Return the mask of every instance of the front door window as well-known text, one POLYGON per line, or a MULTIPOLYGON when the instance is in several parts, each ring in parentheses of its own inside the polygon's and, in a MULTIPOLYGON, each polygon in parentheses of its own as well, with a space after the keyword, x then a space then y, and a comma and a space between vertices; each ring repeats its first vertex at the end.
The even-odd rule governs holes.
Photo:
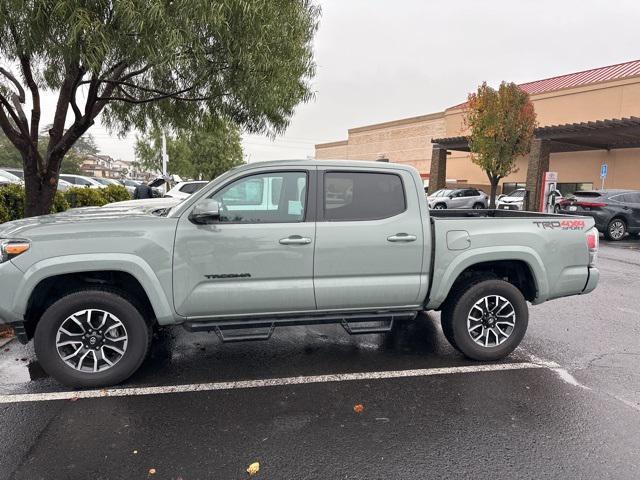
POLYGON ((254 175, 242 178, 222 189, 211 197, 220 204, 220 223, 292 223, 304 221, 307 185, 307 176, 305 172, 276 172, 268 174, 254 175))

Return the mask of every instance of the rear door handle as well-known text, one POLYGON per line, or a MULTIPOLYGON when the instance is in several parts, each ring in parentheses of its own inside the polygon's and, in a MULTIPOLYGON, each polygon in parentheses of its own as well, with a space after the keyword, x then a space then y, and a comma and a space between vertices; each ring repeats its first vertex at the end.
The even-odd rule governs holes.
POLYGON ((293 235, 288 237, 280 239, 278 243, 285 245, 303 245, 310 244, 312 240, 310 238, 304 237, 297 235, 293 235))
POLYGON ((406 233, 398 233, 398 234, 387 237, 387 241, 392 242, 412 242, 418 239, 415 235, 411 235, 406 233))

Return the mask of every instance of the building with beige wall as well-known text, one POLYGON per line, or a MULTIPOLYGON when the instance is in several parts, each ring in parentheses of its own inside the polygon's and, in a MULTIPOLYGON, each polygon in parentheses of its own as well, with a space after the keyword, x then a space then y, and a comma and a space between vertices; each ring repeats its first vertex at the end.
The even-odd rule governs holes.
MULTIPOLYGON (((521 88, 529 93, 537 115, 538 126, 542 127, 640 116, 640 60, 520 84, 521 88)), ((424 179, 429 180, 433 139, 463 136, 467 134, 463 123, 465 103, 437 113, 349 129, 347 140, 316 145, 316 159, 345 159, 376 160, 382 158, 416 167, 424 179)), ((579 151, 550 153, 549 170, 558 172, 560 186, 566 190, 600 188, 600 168, 603 163, 609 165, 605 188, 627 188, 640 189, 640 148, 603 149, 593 148, 588 151, 579 151)), ((488 181, 485 173, 472 163, 468 152, 449 150, 446 162, 446 178, 456 182, 487 186, 488 181)), ((501 182, 507 189, 523 186, 526 181, 528 158, 518 159, 518 170, 501 182)))

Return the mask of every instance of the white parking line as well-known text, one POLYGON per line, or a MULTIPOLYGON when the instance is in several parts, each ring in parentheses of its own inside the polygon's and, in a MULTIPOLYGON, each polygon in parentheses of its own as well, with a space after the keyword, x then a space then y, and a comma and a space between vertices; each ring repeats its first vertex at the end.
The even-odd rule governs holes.
POLYGON ((44 401, 114 397, 151 395, 226 390, 322 383, 414 377, 420 377, 453 374, 548 368, 548 365, 528 362, 492 364, 424 369, 370 372, 276 378, 268 379, 178 385, 172 386, 165 386, 74 391, 28 394, 16 394, 0 395, 0 404, 6 404, 44 401))

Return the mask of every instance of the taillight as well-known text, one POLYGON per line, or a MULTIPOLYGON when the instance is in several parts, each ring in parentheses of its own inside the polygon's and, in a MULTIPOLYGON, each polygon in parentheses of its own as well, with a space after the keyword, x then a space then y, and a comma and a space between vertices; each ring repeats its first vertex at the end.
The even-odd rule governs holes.
POLYGON ((594 208, 595 207, 603 207, 607 205, 606 203, 596 202, 589 202, 579 201, 574 204, 574 205, 584 207, 594 208))
POLYGON ((599 232, 595 227, 586 232, 587 244, 589 252, 589 266, 591 267, 595 266, 595 263, 597 259, 597 255, 599 244, 599 232))

